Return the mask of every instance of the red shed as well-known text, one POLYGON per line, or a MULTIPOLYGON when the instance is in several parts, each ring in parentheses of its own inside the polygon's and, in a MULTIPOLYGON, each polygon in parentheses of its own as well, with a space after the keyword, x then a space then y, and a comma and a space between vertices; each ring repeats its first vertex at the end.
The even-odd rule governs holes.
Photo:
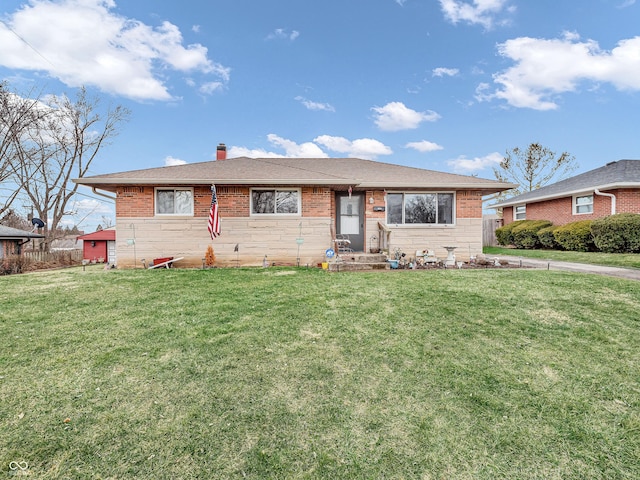
POLYGON ((102 263, 107 262, 111 264, 116 264, 115 251, 115 247, 116 233, 115 229, 106 229, 83 235, 76 237, 83 242, 83 259, 98 263, 102 263))

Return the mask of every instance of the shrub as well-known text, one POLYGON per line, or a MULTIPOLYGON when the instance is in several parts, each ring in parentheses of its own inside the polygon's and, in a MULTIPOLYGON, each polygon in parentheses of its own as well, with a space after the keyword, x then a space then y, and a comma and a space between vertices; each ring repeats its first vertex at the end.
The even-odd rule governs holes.
POLYGON ((5 257, 0 262, 0 275, 7 275, 12 274, 21 273, 28 270, 31 265, 31 260, 21 255, 17 254, 13 254, 5 257))
POLYGON ((543 228, 551 226, 552 222, 545 220, 531 220, 527 221, 523 221, 523 223, 517 226, 512 229, 513 244, 518 248, 530 249, 534 249, 541 246, 538 235, 538 231, 543 228))
POLYGON ((595 245, 591 231, 591 226, 592 220, 585 220, 570 223, 557 227, 554 231, 554 237, 557 243, 561 245, 565 250, 586 252, 596 250, 595 245))
POLYGON ((519 220, 498 228, 497 228, 495 232, 497 241, 501 245, 506 246, 513 245, 514 241, 512 235, 512 230, 516 227, 527 221, 528 220, 519 220))
POLYGON ((213 267, 215 263, 215 256, 213 248, 211 245, 208 245, 205 255, 205 265, 208 267, 213 267))
POLYGON ((622 213, 594 220, 591 225, 591 230, 595 244, 599 250, 609 253, 636 253, 640 252, 640 214, 628 213, 622 213))
POLYGON ((553 249, 562 249, 562 246, 555 241, 554 232, 557 227, 552 225, 538 230, 537 234, 542 248, 553 249))

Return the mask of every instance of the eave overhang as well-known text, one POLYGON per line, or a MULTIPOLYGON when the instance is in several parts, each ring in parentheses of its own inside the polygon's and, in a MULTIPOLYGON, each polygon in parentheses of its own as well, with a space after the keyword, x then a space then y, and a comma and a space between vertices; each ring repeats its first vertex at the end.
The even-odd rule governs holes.
POLYGON ((595 186, 576 189, 568 191, 559 192, 552 194, 536 196, 523 199, 519 199, 516 197, 486 207, 492 209, 516 206, 552 200, 560 198, 570 197, 595 191, 596 190, 602 191, 615 190, 623 188, 640 188, 640 184, 636 182, 618 182, 618 183, 595 186))

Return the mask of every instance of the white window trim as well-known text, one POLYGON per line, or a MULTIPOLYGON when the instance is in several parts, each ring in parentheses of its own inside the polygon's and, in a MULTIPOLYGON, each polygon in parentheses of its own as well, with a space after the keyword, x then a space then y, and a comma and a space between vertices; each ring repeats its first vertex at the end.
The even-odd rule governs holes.
POLYGON ((250 205, 250 216, 253 216, 261 218, 270 217, 302 217, 302 189, 294 187, 286 187, 272 188, 264 187, 262 188, 251 188, 249 201, 250 205), (253 211, 253 191, 272 191, 276 192, 281 191, 297 191, 297 213, 257 213, 253 211))
MULTIPOLYGON (((594 197, 593 193, 589 194, 584 194, 574 195, 572 199, 572 205, 573 215, 586 215, 593 214, 594 208, 594 197), (577 209, 578 205, 577 204, 577 199, 580 198, 584 197, 588 197, 590 196, 591 198, 591 211, 587 212, 578 212, 577 209)), ((585 206, 590 204, 584 204, 580 206, 585 206)))
POLYGON ((164 187, 155 187, 154 192, 154 215, 162 217, 193 217, 195 208, 194 189, 191 187, 173 187, 168 186, 164 187), (157 211, 158 207, 157 194, 158 191, 166 191, 171 190, 175 191, 178 190, 191 191, 191 213, 160 213, 157 211))
MULTIPOLYGON (((387 194, 403 194, 403 223, 386 223, 389 225, 400 228, 450 228, 456 225, 457 218, 456 217, 456 191, 387 191, 387 194), (453 201, 452 204, 452 223, 404 223, 404 195, 413 194, 417 195, 428 194, 452 194, 453 201)), ((388 212, 387 198, 385 194, 385 211, 388 212)), ((385 223, 389 218, 385 217, 385 223)))
POLYGON ((526 218, 526 204, 522 204, 520 205, 514 205, 513 210, 513 219, 514 221, 519 220, 525 220, 526 218), (524 217, 522 218, 518 218, 518 213, 517 209, 519 208, 522 207, 524 208, 524 213, 523 211, 524 217))

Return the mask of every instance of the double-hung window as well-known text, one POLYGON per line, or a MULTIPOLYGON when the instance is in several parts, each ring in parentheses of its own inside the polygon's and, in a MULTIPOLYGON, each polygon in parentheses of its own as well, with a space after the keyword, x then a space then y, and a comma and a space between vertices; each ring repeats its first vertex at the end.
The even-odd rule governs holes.
POLYGON ((583 196, 574 196, 574 214, 586 214, 593 213, 593 195, 587 195, 583 196))
POLYGON ((278 215, 298 215, 301 209, 300 204, 300 191, 297 189, 253 189, 251 192, 251 213, 259 215, 265 214, 278 215))
POLYGON ((445 225, 454 223, 454 197, 453 193, 388 193, 386 197, 387 201, 387 223, 392 224, 436 224, 445 225))
POLYGON ((514 207, 514 220, 525 220, 526 218, 526 205, 519 205, 514 207))
POLYGON ((155 211, 156 215, 193 215, 194 208, 193 205, 193 190, 189 188, 157 188, 155 191, 155 211))

